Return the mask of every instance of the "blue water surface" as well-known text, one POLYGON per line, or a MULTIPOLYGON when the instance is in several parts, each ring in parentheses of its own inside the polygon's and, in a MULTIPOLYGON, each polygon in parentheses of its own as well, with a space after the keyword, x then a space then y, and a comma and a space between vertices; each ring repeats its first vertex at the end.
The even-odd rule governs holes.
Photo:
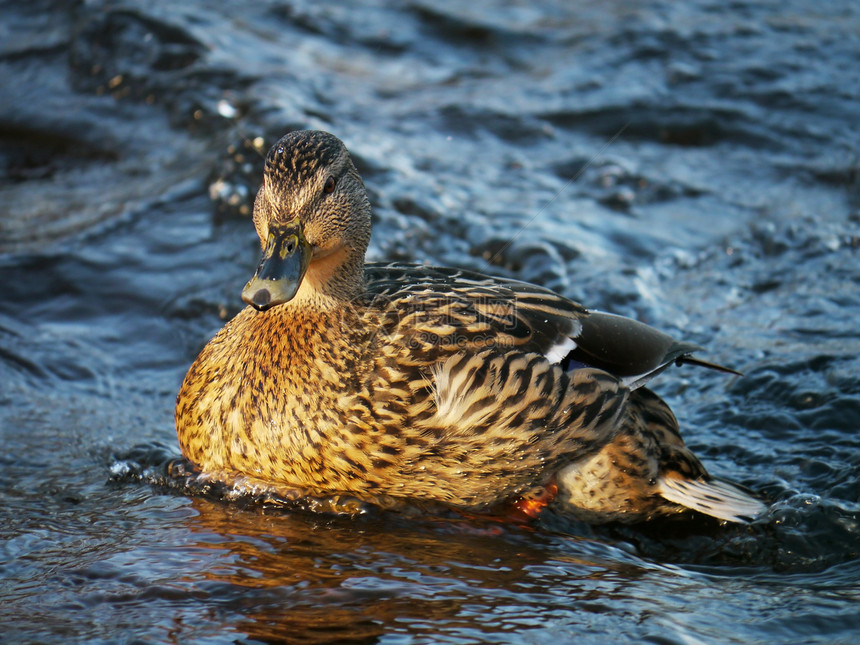
POLYGON ((37 0, 0 6, 0 443, 0 642, 595 643, 855 643, 860 636, 860 272, 860 9, 855 2, 561 2, 260 2, 248 3, 37 0), (772 508, 749 527, 694 520, 633 527, 589 527, 551 511, 529 526, 483 518, 373 511, 341 516, 230 495, 216 487, 185 488, 172 480, 167 467, 179 455, 173 425, 175 397, 185 372, 206 341, 241 307, 239 292, 257 264, 258 245, 248 214, 261 174, 261 154, 283 133, 297 127, 325 128, 345 140, 365 178, 375 210, 371 259, 407 259, 469 268, 544 284, 591 307, 629 315, 706 347, 706 357, 744 371, 742 379, 682 368, 666 373, 654 387, 673 406, 689 444, 712 472, 752 487, 772 508))

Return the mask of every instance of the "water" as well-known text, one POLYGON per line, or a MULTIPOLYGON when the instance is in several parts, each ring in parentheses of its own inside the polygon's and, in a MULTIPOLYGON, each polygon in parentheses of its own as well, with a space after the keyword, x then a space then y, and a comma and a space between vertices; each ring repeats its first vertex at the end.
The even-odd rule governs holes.
POLYGON ((0 45, 0 440, 0 639, 12 642, 534 642, 629 640, 654 643, 854 642, 860 634, 860 345, 856 321, 860 312, 860 70, 860 13, 853 2, 585 2, 360 4, 160 2, 41 2, 3 4, 0 45), (376 207, 371 259, 417 259, 508 275, 545 284, 591 306, 633 316, 708 347, 707 357, 745 371, 739 379, 687 370, 669 372, 656 387, 677 412, 688 442, 713 472, 748 485, 773 503, 768 514, 747 528, 707 521, 595 528, 550 513, 531 526, 514 526, 489 519, 373 512, 339 517, 180 485, 165 470, 178 454, 171 415, 182 375, 205 342, 240 308, 239 291, 257 263, 257 243, 246 214, 261 171, 260 152, 290 127, 319 127, 335 132, 352 149, 376 207))

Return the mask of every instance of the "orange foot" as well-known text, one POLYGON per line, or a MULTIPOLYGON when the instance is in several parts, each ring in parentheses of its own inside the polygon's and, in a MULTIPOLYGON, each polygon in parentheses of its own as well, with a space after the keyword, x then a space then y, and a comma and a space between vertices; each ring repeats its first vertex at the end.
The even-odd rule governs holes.
POLYGON ((508 515, 510 519, 517 521, 527 521, 536 518, 549 503, 554 499, 558 492, 558 487, 555 481, 553 480, 543 487, 535 488, 527 494, 513 502, 512 507, 508 515))

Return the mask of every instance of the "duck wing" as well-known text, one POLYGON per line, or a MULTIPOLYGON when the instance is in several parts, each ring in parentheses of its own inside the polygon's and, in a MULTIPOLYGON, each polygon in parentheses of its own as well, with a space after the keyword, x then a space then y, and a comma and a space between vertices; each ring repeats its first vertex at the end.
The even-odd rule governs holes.
POLYGON ((567 360, 602 369, 618 377, 631 389, 636 389, 649 381, 673 364, 690 364, 737 375, 741 374, 730 368, 693 357, 693 353, 703 348, 695 344, 677 340, 666 334, 636 320, 608 313, 593 311, 583 318, 580 335, 576 338, 577 346, 567 355, 567 360))
POLYGON ((736 374, 732 369, 692 357, 701 348, 696 344, 680 341, 643 323, 622 316, 587 310, 582 306, 547 289, 526 282, 489 276, 471 271, 411 264, 391 263, 366 265, 367 294, 376 306, 389 309, 388 331, 408 335, 411 346, 431 364, 455 351, 480 351, 491 346, 504 347, 544 355, 550 363, 559 364, 566 370, 593 367, 608 372, 632 389, 640 387, 673 364, 687 363, 736 374))
POLYGON ((376 307, 387 308, 397 314, 400 332, 408 329, 413 341, 424 350, 434 353, 431 344, 450 349, 455 345, 462 351, 477 351, 492 346, 516 348, 526 352, 542 353, 557 364, 575 345, 573 339, 579 335, 581 328, 580 320, 589 314, 582 306, 543 288, 523 282, 498 278, 464 270, 399 263, 393 264, 366 265, 367 293, 372 296, 376 307))

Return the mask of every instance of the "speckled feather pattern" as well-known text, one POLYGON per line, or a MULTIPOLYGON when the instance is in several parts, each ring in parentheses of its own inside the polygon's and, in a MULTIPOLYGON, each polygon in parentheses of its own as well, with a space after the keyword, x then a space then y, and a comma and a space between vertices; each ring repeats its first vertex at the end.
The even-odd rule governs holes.
MULTIPOLYGON (((469 288, 488 289, 490 282, 471 283, 466 279, 454 290, 458 275, 407 266, 369 266, 373 280, 361 298, 333 312, 311 314, 280 307, 261 313, 247 307, 212 340, 188 373, 179 398, 177 420, 186 456, 205 470, 238 472, 323 494, 337 491, 369 496, 387 495, 435 500, 470 508, 486 508, 543 482, 567 460, 593 452, 613 436, 627 393, 618 380, 599 370, 583 369, 568 373, 536 351, 546 339, 522 331, 525 323, 514 315, 534 315, 527 305, 535 289, 525 291, 523 305, 502 313, 499 305, 476 299, 469 288)), ((580 312, 575 306, 551 311, 549 301, 541 304, 543 314, 567 318, 580 312)))
POLYGON ((661 399, 644 387, 632 392, 617 434, 603 449, 565 467, 558 475, 559 499, 567 505, 570 513, 584 520, 593 522, 643 520, 662 515, 677 513, 680 509, 677 505, 668 503, 658 493, 659 477, 669 473, 673 476, 694 479, 707 477, 707 473, 699 461, 685 446, 680 436, 675 416, 661 399))
POLYGON ((706 470, 682 443, 675 417, 663 401, 640 385, 699 348, 627 319, 588 312, 581 306, 539 286, 459 270, 400 264, 364 264, 372 220, 365 188, 342 142, 326 132, 295 132, 284 137, 268 152, 263 183, 255 202, 254 223, 264 249, 261 268, 277 247, 280 261, 297 273, 258 270, 242 295, 251 304, 226 325, 202 351, 185 378, 177 399, 176 426, 183 455, 212 477, 245 477, 314 496, 350 495, 370 501, 395 498, 438 502, 480 512, 517 499, 530 500, 532 516, 553 490, 570 512, 590 521, 637 521, 689 507, 729 520, 744 521, 762 505, 727 482, 711 488, 706 470), (290 234, 289 246, 272 240, 290 234))

